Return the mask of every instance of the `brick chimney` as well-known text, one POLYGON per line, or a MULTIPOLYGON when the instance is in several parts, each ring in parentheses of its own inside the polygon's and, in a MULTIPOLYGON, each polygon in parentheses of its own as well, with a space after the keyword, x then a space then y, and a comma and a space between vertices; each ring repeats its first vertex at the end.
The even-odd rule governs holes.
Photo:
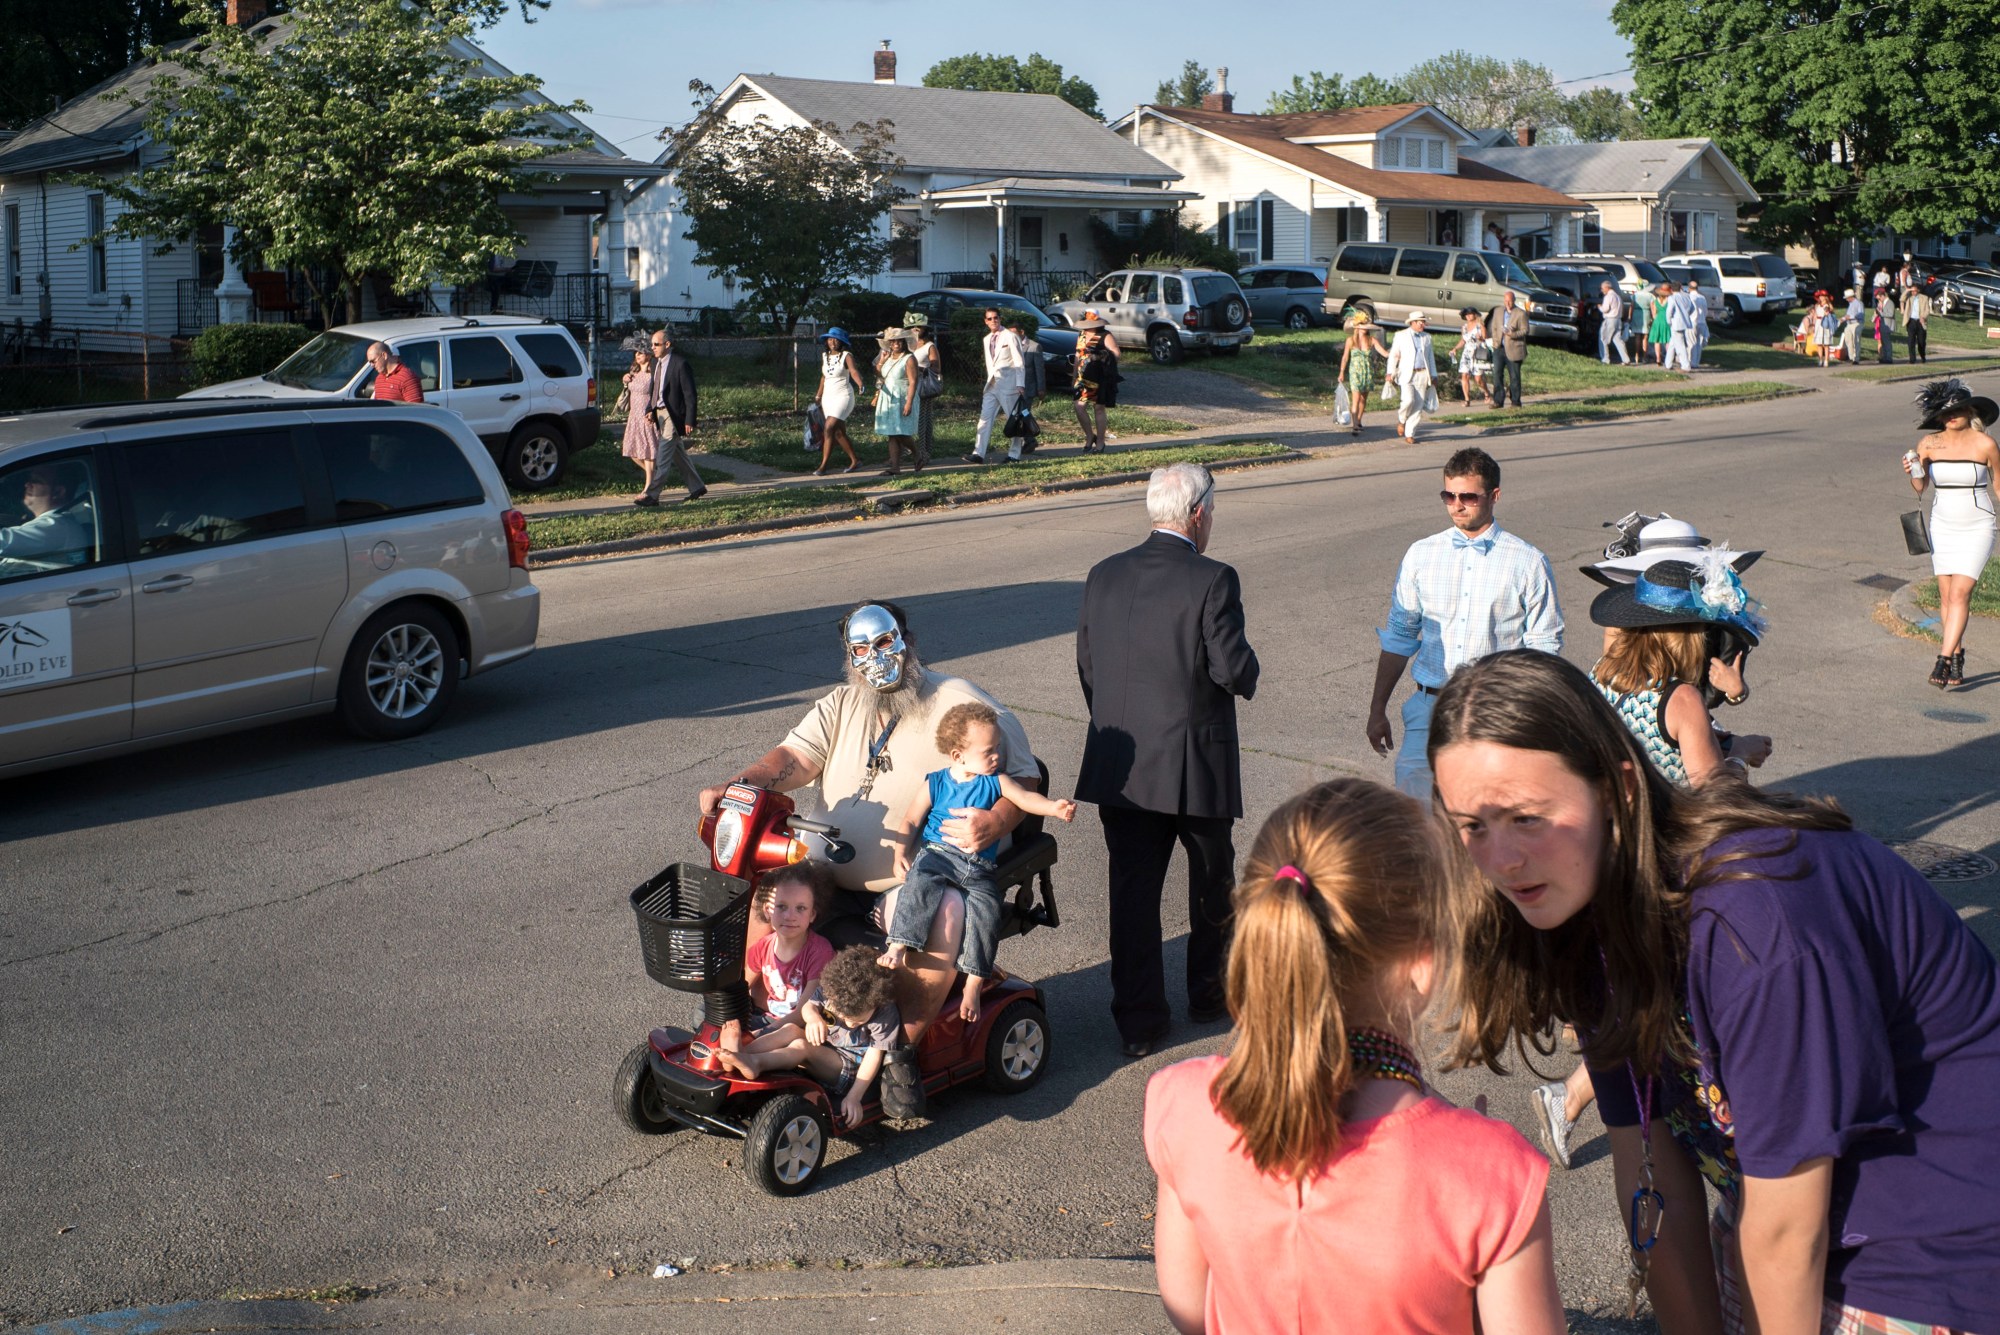
POLYGON ((1516 127, 1514 134, 1516 144, 1520 147, 1533 147, 1536 142, 1537 132, 1534 126, 1525 124, 1516 127))
POLYGON ((1228 113, 1233 111, 1233 95, 1227 89, 1228 67, 1216 67, 1217 81, 1216 90, 1203 96, 1201 105, 1204 110, 1228 113))
POLYGON ((894 84, 896 80, 897 57, 891 48, 890 39, 883 39, 880 48, 873 53, 873 81, 878 84, 894 84))
POLYGON ((227 0, 226 13, 226 20, 229 25, 244 28, 249 28, 261 22, 267 15, 267 0, 227 0))

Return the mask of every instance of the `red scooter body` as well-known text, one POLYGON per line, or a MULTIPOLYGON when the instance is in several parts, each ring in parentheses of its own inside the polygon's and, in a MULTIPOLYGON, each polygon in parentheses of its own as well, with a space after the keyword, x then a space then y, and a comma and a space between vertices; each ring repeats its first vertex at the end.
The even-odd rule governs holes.
MULTIPOLYGON (((668 987, 703 994, 703 1015, 697 1030, 658 1027, 624 1059, 615 1084, 614 1103, 623 1121, 640 1133, 659 1134, 688 1128, 746 1140, 745 1172, 759 1188, 780 1196, 809 1188, 824 1164, 828 1139, 882 1118, 880 1087, 891 1078, 910 1080, 908 1063, 887 1063, 851 1125, 818 1081, 798 1070, 750 1081, 724 1070, 715 1055, 725 1026, 745 1021, 751 1010, 743 963, 750 903, 763 876, 816 854, 839 864, 853 857, 835 827, 796 816, 794 803, 783 794, 739 784, 728 787, 713 814, 703 817, 699 835, 711 854, 707 868, 678 863, 632 892, 648 973, 668 987)), ((1052 1045, 1039 988, 1013 977, 984 982, 981 1019, 968 1026, 958 1015, 962 974, 914 1049, 914 1078, 926 1096, 978 1078, 999 1092, 1019 1092, 1039 1081, 1052 1045)), ((1053 839, 1028 829, 997 876, 1002 886, 1017 890, 1007 920, 1013 933, 1058 924, 1049 870, 1057 859, 1053 839)))

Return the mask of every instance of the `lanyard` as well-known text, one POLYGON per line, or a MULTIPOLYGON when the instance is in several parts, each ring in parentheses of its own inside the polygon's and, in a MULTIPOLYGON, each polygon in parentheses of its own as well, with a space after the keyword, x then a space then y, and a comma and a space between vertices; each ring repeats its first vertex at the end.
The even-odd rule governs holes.
POLYGON ((891 769, 891 759, 886 753, 887 745, 901 718, 891 718, 869 749, 869 756, 863 780, 857 792, 857 799, 866 800, 870 797, 877 775, 891 769))
POLYGON ((1631 1250, 1631 1269, 1628 1278, 1629 1301, 1627 1320, 1635 1320, 1639 1294, 1646 1285, 1651 1250, 1657 1242, 1665 1211, 1665 1200, 1655 1187, 1650 1126, 1655 1077, 1649 1074, 1642 1087, 1628 1059, 1626 1070, 1637 1105, 1642 1144, 1642 1161, 1628 1211, 1628 1240, 1631 1250))

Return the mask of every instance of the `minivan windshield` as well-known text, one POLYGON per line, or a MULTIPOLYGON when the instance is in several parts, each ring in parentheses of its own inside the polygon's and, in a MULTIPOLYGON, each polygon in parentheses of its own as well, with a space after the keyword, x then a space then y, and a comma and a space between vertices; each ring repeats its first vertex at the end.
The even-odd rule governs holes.
POLYGON ((364 366, 369 341, 350 334, 329 331, 316 337, 263 377, 291 388, 331 393, 344 388, 364 366))
POLYGON ((1526 287, 1537 286, 1537 281, 1514 257, 1495 252, 1482 252, 1481 256, 1498 281, 1526 287))

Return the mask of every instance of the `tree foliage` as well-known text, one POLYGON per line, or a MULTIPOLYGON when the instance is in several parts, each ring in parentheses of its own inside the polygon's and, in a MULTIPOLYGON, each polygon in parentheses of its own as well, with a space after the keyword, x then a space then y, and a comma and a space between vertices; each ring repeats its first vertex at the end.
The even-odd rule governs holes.
POLYGON ((1153 104, 1164 106, 1199 107, 1204 97, 1215 91, 1216 86, 1212 75, 1196 61, 1190 59, 1185 62, 1179 74, 1174 79, 1158 84, 1153 104))
POLYGON ((166 153, 164 162, 101 184, 127 206, 107 230, 114 234, 185 244, 203 227, 220 224, 236 227, 238 258, 302 270, 318 289, 315 272, 331 274, 320 302, 344 295, 349 321, 359 318, 363 277, 379 272, 397 292, 419 291, 434 281, 469 282, 484 274, 490 254, 511 252, 521 241, 499 207, 499 195, 572 139, 544 123, 549 110, 582 111, 581 103, 559 108, 533 100, 541 82, 531 76, 488 77, 450 46, 495 9, 495 0, 433 0, 424 8, 390 0, 297 0, 277 32, 263 37, 228 25, 212 12, 189 9, 202 34, 196 42, 155 54, 171 68, 156 81, 148 110, 148 131, 166 153))
POLYGON ((827 294, 880 272, 888 260, 891 241, 882 221, 893 205, 909 195, 892 180, 902 163, 893 153, 893 128, 887 120, 856 124, 845 130, 823 120, 806 126, 780 126, 761 116, 743 122, 728 118, 717 105, 713 89, 697 80, 689 85, 696 96, 697 115, 673 136, 670 158, 697 264, 738 281, 751 307, 763 312, 775 328, 785 331, 827 294))
POLYGON ((1635 92, 1652 125, 1664 133, 1713 137, 1765 199, 1756 231, 1772 243, 1801 242, 1812 246, 1823 269, 1832 267, 1840 238, 1885 226, 1901 234, 1948 235, 1976 226, 2000 198, 2000 90, 2000 34, 1990 0, 1906 0, 1859 10, 1841 0, 1703 0, 1700 24, 1688 23, 1685 0, 1617 0, 1612 19, 1635 51, 1635 92))
POLYGON ((1088 115, 1102 119, 1097 93, 1092 85, 1078 77, 1065 75, 1061 65, 1033 52, 1025 63, 1012 56, 970 53, 941 60, 928 70, 922 79, 925 87, 1044 94, 1057 96, 1088 115))
POLYGON ((1620 91, 1595 86, 1565 100, 1561 123, 1578 142, 1604 142, 1645 137, 1644 121, 1636 106, 1620 91))
POLYGON ((1563 123, 1564 101, 1548 68, 1522 58, 1510 62, 1457 49, 1415 66, 1396 81, 1412 101, 1430 104, 1467 128, 1510 128, 1522 125, 1545 127, 1563 123))
POLYGON ((1354 107, 1398 104, 1412 100, 1398 82, 1369 73, 1345 81, 1340 74, 1326 75, 1315 69, 1304 76, 1293 75, 1290 86, 1271 94, 1265 112, 1274 114, 1336 111, 1354 107))
POLYGON ((0 95, 0 125, 22 126, 137 61, 148 47, 176 41, 189 34, 181 19, 182 0, 67 0, 59 5, 33 0, 0 0, 0 95))

